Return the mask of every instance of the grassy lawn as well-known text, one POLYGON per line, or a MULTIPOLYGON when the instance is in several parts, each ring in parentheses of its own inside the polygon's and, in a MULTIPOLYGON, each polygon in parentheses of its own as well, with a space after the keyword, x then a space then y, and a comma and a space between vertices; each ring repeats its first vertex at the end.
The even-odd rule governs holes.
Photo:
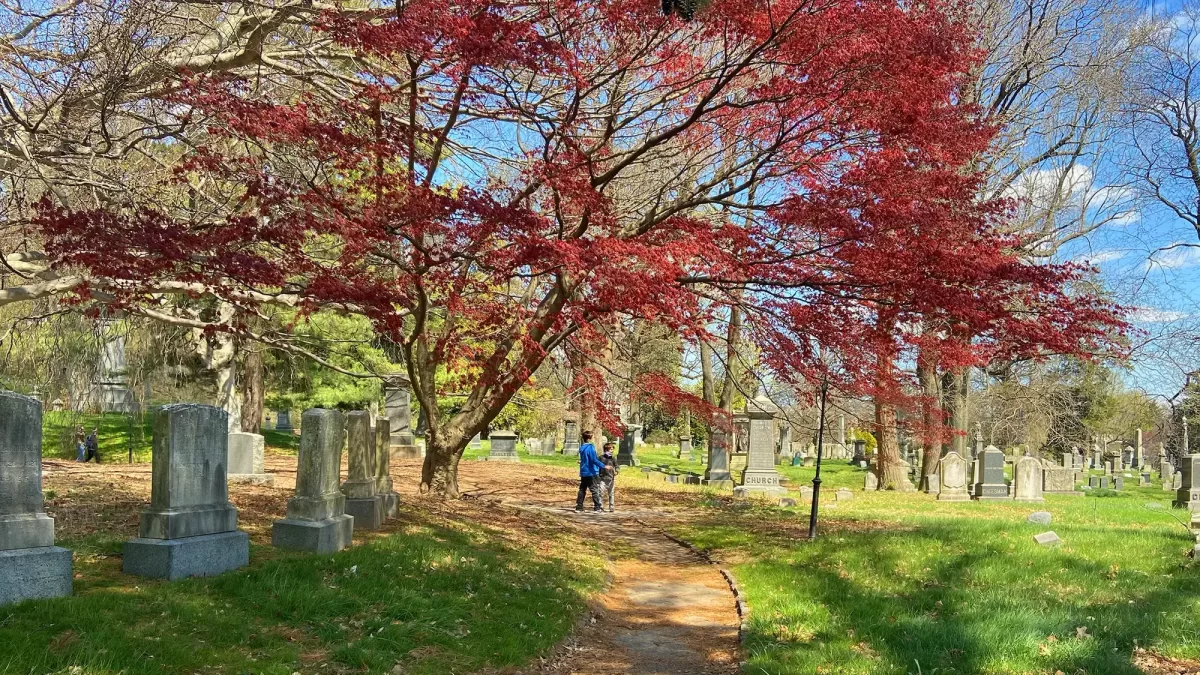
POLYGON ((332 557, 280 552, 266 545, 252 544, 250 567, 217 577, 168 583, 128 577, 120 573, 120 539, 98 536, 58 542, 75 550, 75 595, 69 598, 28 602, 0 609, 0 673, 201 673, 390 672, 398 663, 406 674, 462 673, 521 664, 549 648, 570 631, 588 595, 602 584, 601 563, 584 547, 559 543, 554 532, 536 532, 537 542, 513 542, 482 526, 426 520, 411 514, 398 532, 374 537, 332 557))
POLYGON ((75 428, 81 425, 87 434, 99 426, 98 440, 100 455, 103 462, 127 462, 131 446, 134 462, 148 462, 151 457, 152 428, 150 416, 127 415, 114 413, 106 414, 88 414, 72 411, 48 411, 43 414, 43 456, 64 459, 76 459, 75 428))
MULTIPOLYGON (((808 504, 793 509, 709 499, 707 512, 696 522, 675 527, 675 532, 730 563, 751 608, 746 644, 749 673, 814 673, 1139 673, 1131 661, 1138 646, 1177 658, 1200 658, 1200 569, 1184 556, 1193 545, 1185 529, 1166 512, 1172 495, 1156 486, 1097 496, 1048 496, 1044 506, 1011 502, 938 503, 925 494, 865 493, 857 489, 853 500, 823 507, 820 539, 806 541, 808 504), (1065 541, 1059 548, 1041 548, 1031 536, 1051 528, 1065 541), (1054 515, 1051 527, 1027 524, 1028 513, 1043 508, 1054 515)), ((861 479, 861 471, 834 464, 823 474, 830 486, 861 479)))

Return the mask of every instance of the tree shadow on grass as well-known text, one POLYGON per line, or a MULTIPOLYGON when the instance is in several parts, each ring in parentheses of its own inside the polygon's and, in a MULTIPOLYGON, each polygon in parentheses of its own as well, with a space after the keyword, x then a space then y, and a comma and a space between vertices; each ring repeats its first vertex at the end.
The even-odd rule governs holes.
MULTIPOLYGON (((743 550, 735 572, 752 608, 747 636, 748 672, 785 673, 1013 673, 1028 672, 1139 673, 1132 661, 1134 646, 1195 649, 1193 605, 1200 596, 1200 582, 1178 557, 1182 539, 1166 531, 1140 533, 1136 549, 1089 556, 1068 546, 1055 549, 1040 548, 1030 540, 1037 527, 969 518, 925 523, 902 532, 827 521, 827 534, 814 542, 789 540, 779 534, 788 529, 765 526, 761 515, 739 532, 726 518, 691 526, 688 536, 709 548, 743 550)), ((1067 540, 1107 535, 1110 546, 1120 547, 1120 534, 1091 526, 1066 526, 1059 532, 1067 540)))
MULTIPOLYGON (((269 560, 254 557, 251 566, 213 578, 165 582, 104 573, 105 580, 82 585, 75 597, 29 602, 0 609, 0 672, 61 672, 76 666, 86 673, 233 672, 276 673, 361 671, 386 672, 400 661, 408 673, 439 673, 516 665, 549 648, 569 631, 588 591, 599 583, 599 575, 526 550, 481 540, 480 534, 427 525, 416 531, 371 538, 367 543, 331 556, 279 553, 269 560)), ((119 560, 108 559, 102 564, 119 566, 119 560)))

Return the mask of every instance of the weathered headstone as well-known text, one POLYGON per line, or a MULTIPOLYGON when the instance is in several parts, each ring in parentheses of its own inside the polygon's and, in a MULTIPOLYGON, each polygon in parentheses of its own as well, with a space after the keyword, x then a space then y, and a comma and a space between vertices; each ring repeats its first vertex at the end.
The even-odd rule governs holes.
POLYGON ((1118 491, 1123 490, 1124 484, 1124 476, 1118 475, 1113 478, 1113 489, 1118 491))
POLYGON ((246 483, 269 486, 274 484, 274 475, 265 472, 264 455, 265 438, 258 434, 243 432, 230 432, 228 442, 228 479, 230 483, 246 483))
POLYGON ((692 438, 688 435, 679 436, 679 457, 690 462, 693 457, 692 438))
POLYGON ((877 474, 872 470, 868 470, 865 475, 864 482, 864 491, 875 491, 879 490, 879 479, 877 474))
POLYGON ((853 492, 848 488, 843 487, 838 489, 835 493, 835 501, 849 501, 853 499, 853 492))
POLYGON ((1172 489, 1177 491, 1183 488, 1182 471, 1175 471, 1172 475, 1172 489))
POLYGON ((507 430, 498 430, 490 433, 489 438, 491 442, 490 452, 486 459, 490 461, 513 462, 519 462, 520 460, 516 447, 518 436, 515 432, 507 430))
POLYGON ((1061 540, 1056 533, 1052 531, 1048 531, 1040 534, 1034 535, 1034 540, 1039 544, 1045 546, 1056 546, 1060 544, 1061 540))
POLYGON ((715 426, 709 429, 708 450, 708 462, 704 477, 703 484, 716 488, 730 489, 734 487, 729 465, 728 433, 723 429, 715 426))
POLYGON ((138 538, 127 541, 124 547, 123 568, 126 573, 170 580, 195 576, 211 576, 245 566, 249 561, 249 537, 237 528, 237 510, 228 501, 228 414, 215 406, 192 404, 172 404, 153 411, 152 491, 150 507, 141 513, 138 538))
POLYGON ((1094 475, 1089 477, 1089 481, 1088 483, 1089 487, 1094 488, 1100 488, 1100 477, 1094 475))
POLYGON ((104 342, 100 351, 91 390, 88 397, 90 407, 104 413, 133 414, 137 409, 137 402, 133 392, 129 389, 126 375, 127 365, 125 351, 125 333, 116 327, 118 322, 111 318, 101 318, 98 323, 99 333, 104 336, 104 342))
POLYGON ((471 439, 469 443, 469 449, 477 451, 482 448, 482 443, 481 434, 476 433, 471 439))
POLYGON ((389 444, 392 457, 398 459, 413 459, 423 457, 423 450, 417 443, 412 427, 411 416, 411 393, 409 380, 401 375, 393 375, 384 381, 385 407, 391 435, 389 444))
POLYGON ((1045 501, 1043 495, 1043 469, 1040 461, 1030 456, 1024 456, 1015 462, 1013 470, 1013 497, 1015 501, 1040 503, 1045 501))
POLYGON ((526 438, 524 441, 525 449, 528 455, 533 456, 539 456, 544 454, 542 444, 542 439, 534 437, 536 438, 526 438))
POLYGON ((390 420, 385 417, 377 417, 373 415, 375 423, 372 438, 375 461, 376 495, 383 501, 383 509, 385 518, 395 518, 398 514, 399 498, 394 489, 393 481, 390 475, 390 420))
POLYGON ((620 439, 616 461, 619 466, 636 466, 639 464, 636 453, 637 442, 637 438, 642 426, 634 424, 626 424, 622 438, 620 439))
POLYGON ((1069 468, 1044 468, 1043 473, 1043 492, 1054 494, 1078 494, 1075 487, 1076 470, 1069 468))
POLYGON ((575 419, 564 419, 564 440, 563 455, 570 456, 576 456, 579 454, 580 442, 579 421, 575 419))
POLYGON ((798 489, 801 500, 804 504, 811 504, 812 496, 814 491, 812 487, 808 485, 801 485, 798 489))
POLYGON ((1029 523, 1045 525, 1051 524, 1052 520, 1052 513, 1045 511, 1038 511, 1031 514, 1027 517, 1027 522, 1029 523))
POLYGON ((355 529, 372 530, 380 528, 385 520, 384 504, 377 494, 376 467, 375 459, 372 455, 372 437, 370 429, 370 413, 362 410, 354 410, 345 415, 347 458, 347 479, 341 484, 341 492, 346 496, 344 512, 354 518, 355 529))
POLYGON ((749 496, 753 494, 779 495, 785 492, 780 486, 779 476, 774 464, 775 424, 774 417, 779 411, 778 407, 765 396, 761 394, 747 405, 747 415, 749 419, 747 446, 747 467, 743 474, 742 484, 734 491, 736 496, 749 496))
POLYGON ((279 409, 276 413, 276 419, 275 430, 280 431, 292 431, 293 427, 290 421, 290 411, 285 408, 283 409, 279 409))
POLYGON ((1111 485, 1111 478, 1108 476, 1099 476, 1099 483, 1098 487, 1101 489, 1109 489, 1111 485))
POLYGON ((42 439, 42 406, 37 400, 11 392, 0 391, 0 606, 28 599, 69 596, 72 592, 72 551, 54 545, 54 520, 44 513, 41 465, 42 439))
POLYGON ((939 463, 939 489, 937 499, 941 501, 962 501, 969 500, 967 470, 967 461, 957 453, 952 451, 943 456, 939 463))
POLYGON ((1180 470, 1176 479, 1178 485, 1176 497, 1173 502, 1173 506, 1185 508, 1192 512, 1200 512, 1200 454, 1194 455, 1190 453, 1190 447, 1188 435, 1188 417, 1182 417, 1182 441, 1180 470))
POLYGON ((978 469, 978 480, 973 486, 973 497, 980 500, 996 500, 1009 498, 1009 489, 1004 477, 1005 454, 994 446, 989 445, 977 455, 978 469))
POLYGON ((921 490, 927 494, 937 495, 940 491, 940 478, 938 473, 921 476, 921 490))
POLYGON ((271 543, 276 547, 320 553, 331 553, 344 549, 351 544, 354 519, 344 513, 345 497, 339 489, 341 455, 345 440, 345 419, 343 414, 335 410, 311 409, 303 413, 296 482, 296 494, 288 502, 286 518, 273 522, 271 543))

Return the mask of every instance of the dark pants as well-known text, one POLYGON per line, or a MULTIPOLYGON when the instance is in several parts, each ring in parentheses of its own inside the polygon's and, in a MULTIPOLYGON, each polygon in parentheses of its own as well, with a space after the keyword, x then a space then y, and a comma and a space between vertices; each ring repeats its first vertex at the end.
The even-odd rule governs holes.
POLYGON ((96 463, 100 463, 100 456, 97 448, 87 447, 86 450, 86 455, 84 461, 85 463, 91 461, 94 457, 96 463))
POLYGON ((580 480, 577 497, 576 510, 582 510, 585 496, 585 492, 590 491, 595 511, 603 510, 600 496, 601 483, 596 476, 582 476, 580 480))

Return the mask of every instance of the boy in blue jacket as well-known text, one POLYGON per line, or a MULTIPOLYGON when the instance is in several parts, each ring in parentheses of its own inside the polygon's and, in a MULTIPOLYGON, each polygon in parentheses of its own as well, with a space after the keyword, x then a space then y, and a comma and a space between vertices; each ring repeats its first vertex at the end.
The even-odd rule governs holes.
POLYGON ((583 511, 585 492, 590 491, 594 507, 593 511, 599 512, 603 510, 600 496, 601 476, 604 466, 597 456, 595 447, 591 441, 592 434, 589 430, 582 433, 583 444, 579 448, 580 476, 580 484, 578 490, 576 508, 577 513, 583 511))

